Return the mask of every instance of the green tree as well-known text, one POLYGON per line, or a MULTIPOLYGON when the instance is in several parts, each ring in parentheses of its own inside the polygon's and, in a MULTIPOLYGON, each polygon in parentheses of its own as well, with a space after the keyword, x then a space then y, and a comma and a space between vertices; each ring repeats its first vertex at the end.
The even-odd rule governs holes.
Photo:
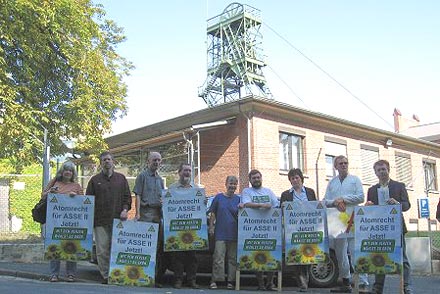
POLYGON ((105 19, 105 12, 102 6, 94 4, 88 0, 0 0, 0 147, 0 158, 10 158, 19 173, 23 167, 41 157, 44 128, 48 130, 52 154, 56 155, 65 152, 60 137, 75 138, 79 140, 76 149, 92 154, 96 154, 106 147, 102 136, 111 129, 111 122, 126 114, 127 107, 125 99, 127 90, 123 79, 132 68, 132 64, 116 52, 117 45, 125 40, 122 30, 113 21, 105 19))

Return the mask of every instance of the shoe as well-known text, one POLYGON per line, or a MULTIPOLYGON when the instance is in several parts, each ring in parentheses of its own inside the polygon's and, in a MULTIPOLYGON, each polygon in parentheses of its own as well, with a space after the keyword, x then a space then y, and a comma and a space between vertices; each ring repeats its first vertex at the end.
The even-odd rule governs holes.
POLYGON ((369 285, 365 284, 360 284, 359 287, 359 293, 371 293, 369 287, 369 285))
POLYGON ((229 290, 233 290, 235 288, 233 284, 231 283, 227 283, 227 289, 229 290))
POLYGON ((209 285, 209 289, 217 289, 218 288, 216 283, 214 282, 213 282, 209 285))
POLYGON ((173 286, 173 287, 177 289, 181 289, 182 287, 182 281, 180 280, 176 280, 173 286))
POLYGON ((50 282, 58 282, 59 280, 58 276, 56 275, 51 275, 49 279, 50 282))
POLYGON ((265 287, 260 285, 259 287, 258 285, 257 291, 265 291, 266 290, 265 287))
POLYGON ((266 286, 266 290, 271 291, 277 291, 277 289, 273 283, 268 283, 266 286))
POLYGON ((345 285, 343 286, 342 286, 338 288, 330 290, 331 293, 352 293, 353 291, 352 287, 349 285, 345 285))
POLYGON ((196 285, 196 282, 193 280, 189 282, 189 287, 193 289, 200 289, 200 287, 197 283, 196 285))
POLYGON ((66 281, 69 282, 75 282, 75 276, 73 275, 68 275, 66 281))
POLYGON ((410 287, 404 287, 404 293, 407 294, 413 294, 414 293, 410 287))
POLYGON ((108 279, 106 279, 104 278, 101 282, 101 284, 108 284, 108 279))
POLYGON ((307 292, 307 288, 301 287, 299 290, 299 292, 307 292))

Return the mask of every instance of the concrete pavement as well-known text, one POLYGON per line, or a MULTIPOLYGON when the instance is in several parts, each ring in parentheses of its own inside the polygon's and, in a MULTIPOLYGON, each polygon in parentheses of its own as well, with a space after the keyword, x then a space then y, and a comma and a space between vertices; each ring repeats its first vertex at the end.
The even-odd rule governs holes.
MULTIPOLYGON (((42 281, 48 281, 50 275, 49 262, 24 263, 16 262, 0 262, 0 276, 12 276, 21 278, 41 280, 42 281)), ((415 293, 437 293, 440 288, 440 275, 413 275, 413 280, 415 293)), ((78 262, 77 281, 92 284, 101 284, 101 278, 97 266, 88 262, 78 262)), ((398 293, 399 285, 399 276, 388 276, 384 293, 389 294, 398 293)), ((209 275, 198 276, 198 281, 202 289, 208 289, 209 275)), ((242 288, 244 290, 250 290, 255 289, 254 280, 247 277, 247 281, 242 288)), ((331 288, 310 288, 308 293, 329 293, 331 288)), ((283 292, 296 293, 297 287, 283 287, 283 292)), ((65 264, 62 260, 61 265, 60 277, 63 281, 65 264)), ((172 288, 171 279, 173 275, 169 275, 165 288, 172 288)))

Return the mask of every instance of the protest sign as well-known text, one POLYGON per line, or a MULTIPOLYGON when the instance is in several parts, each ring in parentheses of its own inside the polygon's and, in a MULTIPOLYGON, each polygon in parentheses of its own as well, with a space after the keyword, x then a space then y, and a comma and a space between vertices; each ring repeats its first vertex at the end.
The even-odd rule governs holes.
POLYGON ((187 189, 169 189, 163 191, 163 204, 164 234, 164 251, 177 251, 200 250, 208 250, 208 243, 207 220, 205 202, 205 193, 204 189, 198 188, 189 188, 187 189))
POLYGON ((355 236, 355 250, 354 257, 355 270, 360 273, 383 274, 400 274, 402 267, 402 218, 400 205, 383 205, 377 206, 371 206, 355 207, 355 223, 356 227, 355 236))
POLYGON ((239 210, 237 260, 239 270, 256 271, 276 271, 281 270, 282 259, 281 218, 281 208, 262 209, 244 208, 239 210))
POLYGON ((77 195, 73 196, 61 194, 48 194, 46 227, 45 236, 45 259, 50 260, 65 260, 69 261, 86 260, 90 260, 92 251, 93 241, 94 200, 94 196, 84 195, 77 195))
POLYGON ((154 286, 155 280, 156 252, 159 228, 159 224, 139 221, 122 221, 114 218, 113 223, 111 253, 109 275, 109 284, 137 286, 154 286))
POLYGON ((329 248, 326 224, 326 207, 322 202, 316 201, 293 201, 283 203, 285 249, 285 261, 287 265, 315 264, 326 261, 326 256, 329 252, 329 248))

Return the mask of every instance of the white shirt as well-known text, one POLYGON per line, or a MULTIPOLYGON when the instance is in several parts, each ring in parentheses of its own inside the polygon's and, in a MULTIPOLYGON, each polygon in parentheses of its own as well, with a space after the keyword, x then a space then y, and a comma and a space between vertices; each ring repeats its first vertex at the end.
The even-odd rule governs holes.
POLYGON ((252 187, 249 187, 242 190, 242 203, 251 203, 249 202, 258 203, 271 203, 272 207, 279 207, 279 203, 278 199, 274 193, 273 192, 273 191, 268 188, 262 187, 256 189, 252 187))
POLYGON ((347 205, 355 206, 359 204, 364 202, 364 194, 361 181, 357 176, 352 175, 348 174, 345 179, 341 182, 338 176, 335 177, 328 183, 324 199, 327 207, 333 207, 333 201, 337 198, 342 197, 347 205))

